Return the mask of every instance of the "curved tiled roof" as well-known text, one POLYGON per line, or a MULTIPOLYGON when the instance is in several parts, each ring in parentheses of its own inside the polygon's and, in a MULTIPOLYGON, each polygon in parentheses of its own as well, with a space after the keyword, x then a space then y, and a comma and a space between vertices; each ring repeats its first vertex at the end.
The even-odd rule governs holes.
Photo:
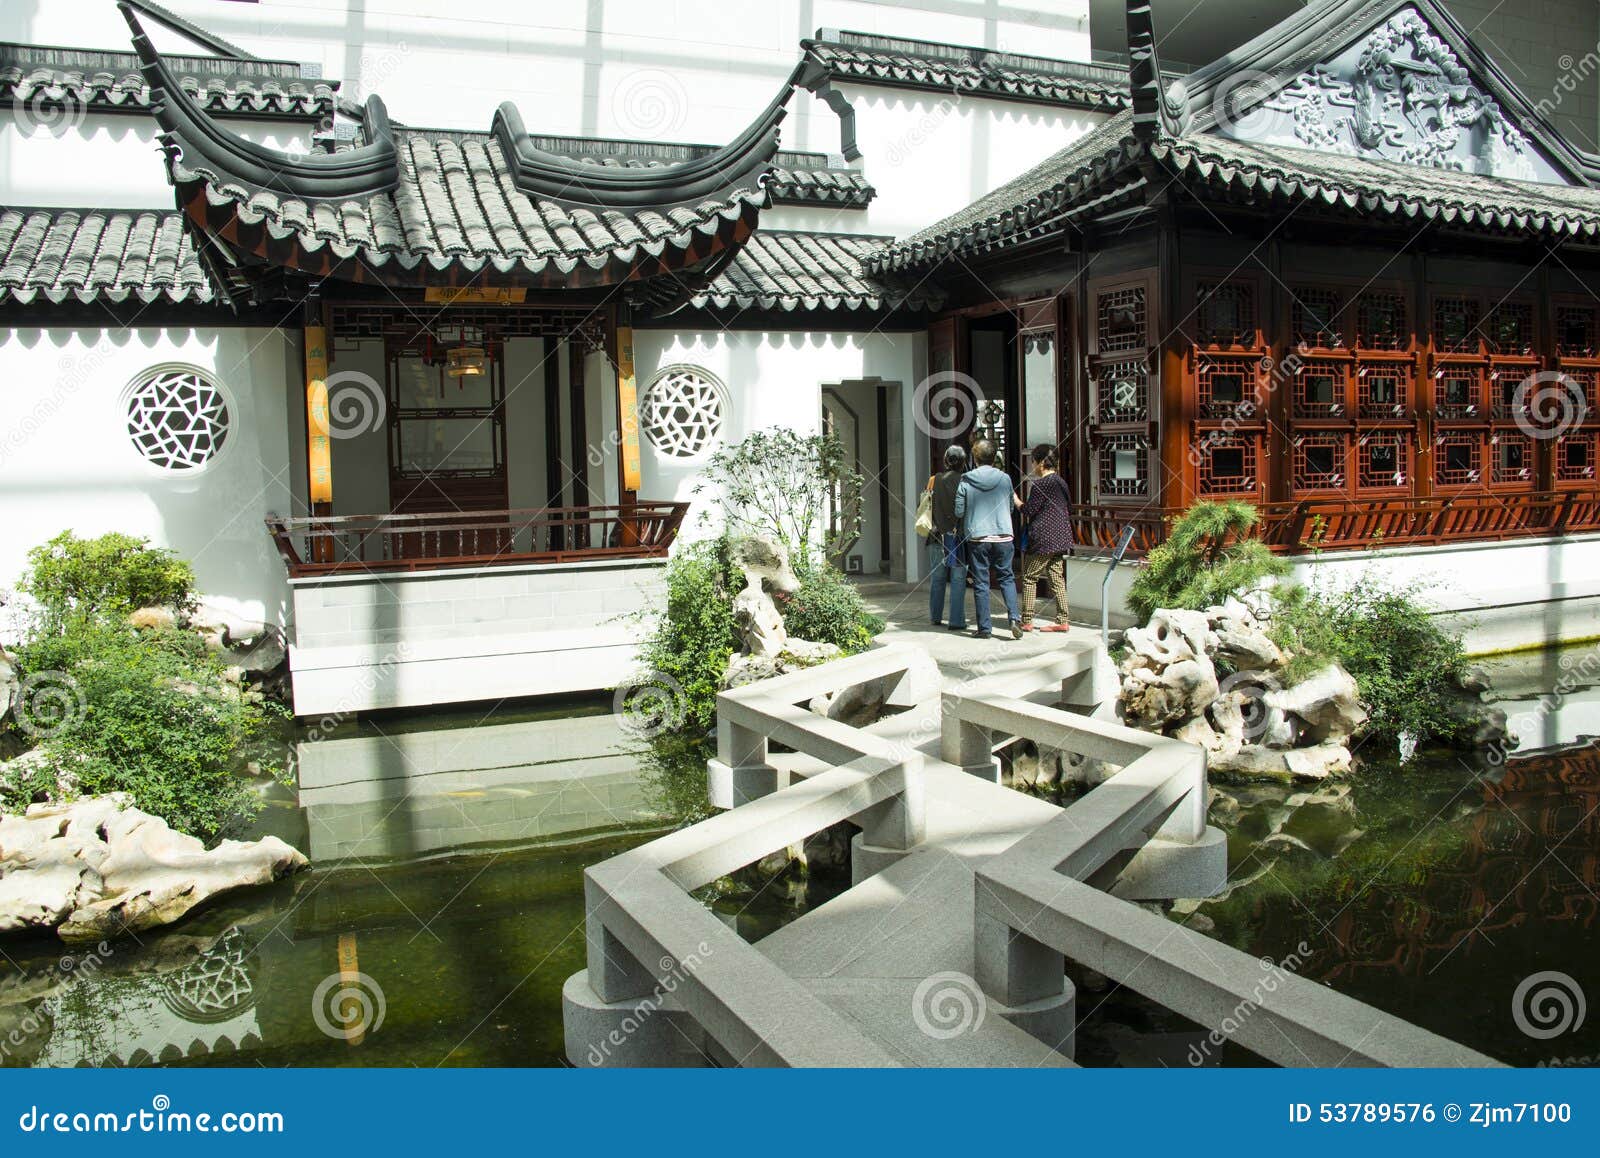
POLYGON ((170 157, 172 176, 186 202, 198 195, 211 225, 227 233, 234 218, 241 227, 228 241, 264 254, 267 247, 286 244, 298 251, 298 265, 322 268, 354 263, 339 276, 355 277, 362 263, 376 273, 423 274, 456 265, 470 274, 485 271, 560 276, 568 284, 600 284, 625 278, 635 266, 671 251, 691 251, 732 226, 750 230, 767 197, 762 187, 737 189, 692 205, 627 212, 570 205, 526 195, 514 183, 499 143, 487 134, 421 132, 394 129, 399 181, 392 190, 335 200, 310 200, 239 184, 209 167, 190 167, 179 153, 170 157))
POLYGON ((825 310, 877 310, 905 305, 914 308, 930 308, 937 303, 927 295, 907 295, 866 274, 861 261, 882 248, 887 238, 860 235, 770 231, 757 232, 705 290, 690 297, 695 307, 720 309, 825 310))
POLYGON ((1100 126, 1038 166, 940 222, 888 246, 867 261, 868 268, 880 272, 922 266, 941 259, 1019 243, 1090 202, 1137 184, 1136 162, 1146 157, 1192 188, 1203 186, 1214 194, 1283 203, 1308 202, 1327 211, 1359 212, 1367 220, 1386 218, 1462 226, 1492 232, 1530 234, 1554 241, 1600 237, 1600 188, 1536 183, 1295 147, 1242 142, 1211 133, 1173 136, 1163 132, 1147 145, 1136 138, 1131 113, 1124 113, 1100 126))
POLYGON ((1025 55, 980 48, 844 31, 820 30, 817 37, 801 41, 809 58, 838 80, 940 91, 968 92, 994 98, 1112 111, 1129 106, 1130 99, 1125 68, 1025 55))
POLYGON ((0 211, 0 301, 30 302, 40 298, 55 302, 104 298, 119 302, 132 298, 146 303, 162 299, 210 303, 217 295, 186 234, 181 214, 176 211, 122 211, 8 208, 0 211))
POLYGON ((877 193, 864 176, 857 171, 818 167, 795 167, 780 165, 773 167, 769 184, 774 204, 829 204, 845 207, 865 207, 877 193))
MULTIPOLYGON (((151 92, 140 71, 140 59, 133 53, 0 43, 0 101, 29 106, 40 111, 56 108, 149 112, 151 92)), ((177 56, 166 57, 186 92, 208 111, 221 115, 280 116, 322 121, 334 116, 338 84, 302 76, 302 66, 288 62, 177 56)))
POLYGON ((946 218, 876 253, 867 265, 878 272, 926 264, 950 255, 962 255, 995 245, 1016 243, 1052 219, 1071 199, 1126 163, 1140 148, 1133 135, 1133 112, 1124 111, 1060 150, 1055 155, 946 218))

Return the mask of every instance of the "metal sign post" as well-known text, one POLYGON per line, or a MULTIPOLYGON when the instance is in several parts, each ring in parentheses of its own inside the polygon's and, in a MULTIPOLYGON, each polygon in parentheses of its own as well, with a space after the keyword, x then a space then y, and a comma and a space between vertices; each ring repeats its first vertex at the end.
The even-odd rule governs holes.
POLYGON ((1109 647, 1109 588, 1117 566, 1122 561, 1136 531, 1133 524, 1127 524, 1122 529, 1110 556, 1101 589, 1101 625, 1102 645, 1109 647))

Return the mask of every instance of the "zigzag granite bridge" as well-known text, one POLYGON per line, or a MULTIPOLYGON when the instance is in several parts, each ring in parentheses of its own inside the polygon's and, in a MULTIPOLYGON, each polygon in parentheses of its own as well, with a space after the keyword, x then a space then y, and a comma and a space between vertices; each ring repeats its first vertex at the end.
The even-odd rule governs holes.
POLYGON ((568 979, 563 993, 567 1057, 578 1066, 1071 1066, 1077 1007, 1064 964, 1073 960, 1207 1028, 1227 1027, 1229 1039, 1282 1065, 1486 1066, 1492 1059, 1176 924, 1137 902, 1212 895, 1226 883, 1226 852, 1221 832, 1208 826, 1205 753, 1192 745, 1125 727, 1114 719, 1115 672, 1097 640, 1072 638, 1038 654, 985 662, 977 674, 946 675, 936 693, 914 674, 928 667, 922 651, 902 643, 726 692, 719 698, 718 755, 710 764, 711 801, 729 810, 592 867, 586 872, 587 968, 568 979), (852 845, 852 888, 752 945, 691 896, 691 891, 848 818, 861 828, 852 845), (1065 809, 1001 785, 995 751, 1019 738, 1078 758, 1096 786, 1065 809), (859 729, 806 709, 813 696, 867 685, 899 710, 859 729))

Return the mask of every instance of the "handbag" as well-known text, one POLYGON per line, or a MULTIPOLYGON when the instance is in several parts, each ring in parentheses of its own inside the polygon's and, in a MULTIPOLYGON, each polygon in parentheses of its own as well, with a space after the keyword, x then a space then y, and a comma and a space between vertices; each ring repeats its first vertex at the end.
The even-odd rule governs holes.
POLYGON ((933 535, 934 529, 932 506, 932 489, 927 489, 922 493, 918 504, 914 526, 917 534, 920 538, 927 539, 933 535))

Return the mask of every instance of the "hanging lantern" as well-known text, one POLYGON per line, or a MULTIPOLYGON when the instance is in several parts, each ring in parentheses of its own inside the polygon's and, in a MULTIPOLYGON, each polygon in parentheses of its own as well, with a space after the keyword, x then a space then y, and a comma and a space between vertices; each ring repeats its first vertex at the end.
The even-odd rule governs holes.
POLYGON ((463 345, 451 348, 447 353, 445 364, 445 374, 452 378, 461 379, 485 374, 488 357, 485 349, 480 346, 463 345))

